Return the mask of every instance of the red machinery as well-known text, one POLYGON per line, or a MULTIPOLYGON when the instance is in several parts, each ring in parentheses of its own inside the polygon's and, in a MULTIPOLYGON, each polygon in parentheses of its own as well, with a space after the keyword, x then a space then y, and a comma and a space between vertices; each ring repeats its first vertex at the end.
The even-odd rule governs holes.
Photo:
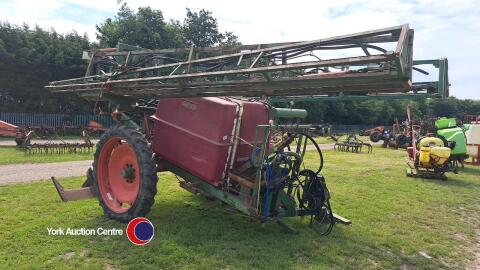
POLYGON ((19 128, 16 126, 0 120, 0 136, 9 137, 15 137, 17 133, 18 131, 19 133, 19 128))
POLYGON ((261 102, 251 102, 230 98, 191 98, 189 99, 169 99, 161 100, 154 116, 154 132, 155 136, 152 142, 154 152, 163 158, 202 178, 217 187, 225 177, 228 169, 228 161, 233 161, 230 165, 235 166, 250 159, 251 145, 254 141, 256 125, 268 125, 269 115, 269 109, 261 102), (233 144, 235 137, 241 137, 243 141, 233 144))
POLYGON ((27 136, 26 132, 20 128, 16 126, 0 120, 0 137, 11 137, 15 138, 15 141, 18 146, 22 146, 24 143, 27 136))
POLYGON ((369 129, 361 130, 359 133, 360 136, 369 136, 374 133, 382 133, 385 128, 384 126, 379 126, 369 129))

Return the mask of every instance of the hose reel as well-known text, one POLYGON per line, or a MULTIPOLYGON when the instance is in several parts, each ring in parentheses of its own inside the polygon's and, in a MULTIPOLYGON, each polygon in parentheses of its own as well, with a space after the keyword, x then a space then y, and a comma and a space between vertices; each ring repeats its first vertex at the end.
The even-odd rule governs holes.
MULTIPOLYGON (((324 176, 320 173, 323 167, 323 155, 320 148, 311 136, 303 133, 289 133, 287 137, 297 139, 304 138, 298 152, 290 151, 283 151, 291 148, 289 144, 269 156, 264 165, 265 185, 263 196, 264 207, 262 209, 264 219, 268 216, 272 206, 268 205, 270 196, 274 196, 275 192, 279 189, 286 189, 291 198, 295 201, 298 211, 303 211, 305 216, 310 216, 310 225, 313 229, 326 225, 328 228, 320 230, 322 235, 326 235, 330 233, 335 222, 330 203, 330 193, 327 187, 324 176), (306 150, 306 147, 309 142, 315 147, 319 157, 318 167, 314 169, 306 168, 303 158, 306 150)), ((291 144, 295 140, 290 140, 291 144)))

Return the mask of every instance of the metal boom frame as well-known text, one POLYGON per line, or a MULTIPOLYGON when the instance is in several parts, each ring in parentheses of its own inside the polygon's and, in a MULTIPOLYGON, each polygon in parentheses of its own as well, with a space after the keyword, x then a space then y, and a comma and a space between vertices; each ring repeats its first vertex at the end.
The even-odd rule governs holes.
POLYGON ((365 95, 361 95, 347 94, 339 89, 339 92, 331 95, 314 95, 296 96, 274 97, 270 98, 270 101, 274 104, 284 103, 292 101, 297 102, 310 102, 333 101, 348 101, 353 100, 357 101, 366 100, 378 100, 401 99, 414 99, 437 98, 444 98, 449 96, 449 87, 450 85, 448 75, 448 58, 440 58, 442 59, 422 60, 414 60, 413 63, 412 69, 426 75, 430 75, 425 71, 417 67, 423 65, 430 65, 438 70, 438 80, 422 82, 412 82, 412 90, 405 93, 369 93, 365 95))
POLYGON ((122 51, 122 47, 98 50, 93 54, 85 77, 52 82, 46 87, 54 92, 75 92, 86 98, 96 99, 100 97, 108 99, 112 96, 135 99, 143 97, 171 98, 176 97, 235 96, 255 97, 262 96, 290 96, 338 93, 340 88, 343 93, 367 94, 372 93, 403 93, 411 90, 413 30, 405 25, 311 41, 276 44, 261 44, 235 47, 191 48, 150 50, 122 51), (356 48, 364 55, 357 56, 321 59, 318 54, 328 51, 340 51, 344 53, 356 48), (388 51, 377 44, 390 44, 395 46, 394 51, 388 51), (299 61, 308 57, 315 61, 299 61))

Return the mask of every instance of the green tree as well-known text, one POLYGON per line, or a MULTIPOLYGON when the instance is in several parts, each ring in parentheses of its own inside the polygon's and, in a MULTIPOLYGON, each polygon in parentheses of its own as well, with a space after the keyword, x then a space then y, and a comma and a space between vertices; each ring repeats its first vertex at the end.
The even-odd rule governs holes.
POLYGON ((0 103, 1 111, 59 112, 85 112, 88 107, 84 101, 73 95, 53 95, 43 88, 49 81, 82 76, 87 65, 81 58, 82 51, 90 49, 90 44, 85 35, 81 36, 76 32, 60 35, 53 31, 49 32, 37 27, 31 29, 26 24, 20 27, 6 23, 0 23, 0 60, 3 64, 0 67, 0 103))
POLYGON ((313 123, 347 124, 364 125, 391 125, 397 117, 400 122, 407 118, 406 108, 409 104, 412 109, 413 116, 417 119, 428 115, 432 117, 454 117, 460 120, 464 119, 466 115, 480 115, 480 100, 461 100, 454 97, 450 97, 445 99, 415 100, 402 99, 392 100, 358 101, 332 101, 300 102, 296 103, 294 107, 307 109, 309 113, 306 122, 313 123))
POLYGON ((211 12, 204 9, 195 12, 187 8, 187 12, 186 17, 182 26, 183 34, 187 44, 191 46, 193 45, 197 47, 206 47, 220 45, 239 45, 238 38, 231 32, 220 33, 217 20, 213 17, 211 12))
POLYGON ((150 49, 159 48, 166 48, 183 47, 185 43, 181 34, 181 29, 179 24, 174 22, 166 22, 161 11, 152 9, 149 7, 140 7, 136 13, 124 3, 118 12, 114 19, 109 18, 102 24, 96 26, 98 32, 97 37, 100 47, 114 47, 120 42, 150 49))
POLYGON ((150 49, 161 48, 170 48, 191 46, 204 47, 222 45, 235 45, 239 44, 238 37, 231 32, 220 33, 218 29, 218 23, 210 11, 202 9, 197 12, 187 9, 186 17, 183 23, 176 20, 165 21, 162 11, 153 9, 149 7, 140 7, 136 12, 131 9, 124 3, 113 20, 110 18, 103 23, 96 26, 98 32, 97 37, 101 47, 115 47, 119 42, 150 49))

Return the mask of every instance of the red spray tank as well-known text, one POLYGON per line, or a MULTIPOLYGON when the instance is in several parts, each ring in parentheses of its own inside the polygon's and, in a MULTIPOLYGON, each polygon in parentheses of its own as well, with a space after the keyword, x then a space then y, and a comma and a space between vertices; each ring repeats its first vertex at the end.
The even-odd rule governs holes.
POLYGON ((256 126, 269 124, 269 108, 261 102, 252 102, 223 97, 224 98, 195 98, 173 99, 160 99, 155 116, 153 116, 154 122, 153 150, 160 157, 217 187, 226 177, 230 164, 234 166, 246 161, 250 158, 256 133, 256 126))

